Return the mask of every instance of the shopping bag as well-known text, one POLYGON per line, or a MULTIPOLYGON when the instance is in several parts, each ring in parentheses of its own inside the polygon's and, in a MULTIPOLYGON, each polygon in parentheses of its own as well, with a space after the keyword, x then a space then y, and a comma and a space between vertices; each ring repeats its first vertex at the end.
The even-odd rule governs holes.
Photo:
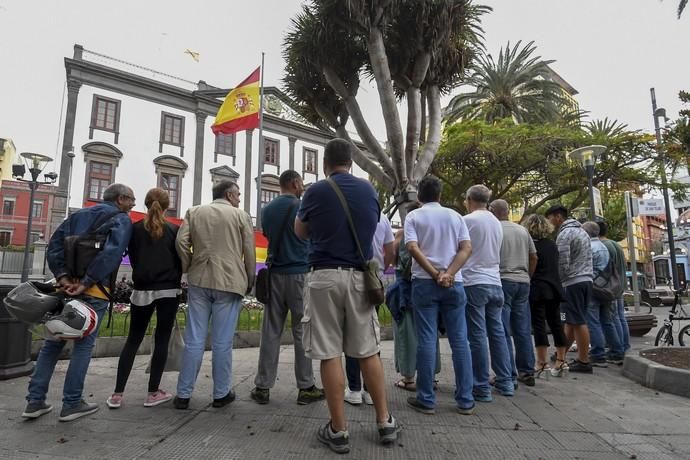
MULTIPOLYGON (((185 344, 183 338, 182 330, 180 329, 177 319, 173 328, 168 346, 168 353, 167 360, 165 365, 164 372, 176 371, 180 371, 181 367, 185 344)), ((150 359, 149 363, 145 371, 146 373, 150 373, 151 363, 150 359)), ((153 355, 155 344, 152 347, 152 357, 153 355)))

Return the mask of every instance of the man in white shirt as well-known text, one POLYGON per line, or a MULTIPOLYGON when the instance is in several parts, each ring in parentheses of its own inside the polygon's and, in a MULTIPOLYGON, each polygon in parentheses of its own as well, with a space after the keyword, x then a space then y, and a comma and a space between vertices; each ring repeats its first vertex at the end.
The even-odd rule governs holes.
POLYGON ((465 218, 474 251, 462 270, 468 302, 466 311, 467 325, 473 364, 474 382, 474 399, 485 403, 492 401, 491 388, 489 381, 489 354, 492 367, 496 375, 495 386, 499 393, 505 396, 513 396, 514 390, 509 355, 502 318, 504 298, 500 276, 500 255, 503 233, 500 222, 487 208, 491 192, 485 185, 474 185, 466 192, 465 205, 470 213, 465 218))
MULTIPOLYGON (((394 249, 394 237, 389 219, 384 213, 381 212, 372 243, 373 260, 377 261, 379 269, 379 275, 381 278, 386 268, 392 264, 395 258, 394 249)), ((352 405, 361 405, 363 401, 368 405, 373 405, 373 401, 370 395, 366 389, 366 384, 362 390, 361 370, 359 364, 359 360, 346 356, 346 373, 348 385, 345 391, 344 401, 352 405)))
POLYGON ((465 315, 466 298, 460 271, 472 252, 472 247, 466 225, 462 217, 454 211, 440 206, 441 183, 437 177, 428 176, 419 183, 418 194, 422 207, 408 214, 404 227, 406 246, 413 259, 412 268, 412 303, 415 307, 415 317, 418 343, 417 352, 417 382, 416 397, 407 398, 408 405, 422 413, 435 414, 435 398, 433 382, 436 365, 436 352, 438 332, 438 316, 442 315, 451 349, 456 385, 455 397, 457 410, 460 414, 469 415, 473 413, 475 404, 472 394, 472 366, 470 349, 468 345, 465 315))

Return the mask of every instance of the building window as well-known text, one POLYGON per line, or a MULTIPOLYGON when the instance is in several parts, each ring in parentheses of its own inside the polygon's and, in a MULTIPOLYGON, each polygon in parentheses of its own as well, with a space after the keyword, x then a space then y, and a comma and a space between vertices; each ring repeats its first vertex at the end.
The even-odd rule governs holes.
POLYGON ((12 232, 13 231, 5 230, 0 230, 0 246, 3 247, 9 246, 11 244, 12 232))
POLYGON ((32 210, 32 214, 33 218, 41 218, 43 214, 43 201, 34 201, 33 203, 32 210))
POLYGON ((233 134, 217 134, 215 140, 215 161, 217 161, 217 156, 221 155, 233 157, 233 164, 234 166, 235 152, 235 139, 233 134))
POLYGON ((30 244, 33 244, 40 239, 41 239, 42 235, 43 234, 39 233, 32 232, 30 236, 30 244))
POLYGON ((269 203, 279 195, 279 192, 274 190, 268 190, 262 189, 261 194, 261 200, 262 206, 269 203))
POLYGON ((170 206, 166 213, 169 216, 177 217, 178 213, 179 205, 180 185, 181 177, 178 175, 166 173, 161 173, 159 176, 159 182, 158 186, 168 192, 170 201, 170 206))
POLYGON ((87 177, 87 200, 92 201, 101 201, 102 199, 103 192, 112 182, 113 164, 95 161, 90 161, 89 163, 87 177))
POLYGON ((315 149, 305 148, 303 150, 303 169, 304 173, 310 173, 317 174, 317 152, 315 149))
POLYGON ((162 152, 162 148, 163 144, 167 144, 181 147, 181 155, 183 155, 184 133, 184 117, 165 112, 162 112, 159 146, 159 152, 162 152))
POLYGON ((264 138, 264 160, 265 164, 278 166, 278 162, 280 157, 280 142, 277 140, 268 138, 264 138))
POLYGON ((279 177, 275 175, 271 174, 262 174, 261 195, 261 205, 262 207, 280 195, 279 177))
POLYGON ((98 95, 94 95, 92 109, 91 123, 89 135, 89 139, 93 139, 93 131, 96 129, 115 133, 115 137, 114 144, 118 143, 119 132, 120 110, 121 101, 104 97, 98 95))
POLYGON ((3 202, 3 215, 14 215, 15 200, 11 199, 4 199, 3 202))

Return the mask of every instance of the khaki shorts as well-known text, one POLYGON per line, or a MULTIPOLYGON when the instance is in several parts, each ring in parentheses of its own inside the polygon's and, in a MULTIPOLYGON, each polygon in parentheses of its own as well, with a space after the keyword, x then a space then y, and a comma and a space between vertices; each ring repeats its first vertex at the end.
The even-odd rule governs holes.
POLYGON ((305 282, 304 293, 305 312, 302 319, 303 331, 303 344, 306 356, 315 360, 326 360, 340 357, 343 352, 349 357, 358 358, 367 358, 380 352, 380 328, 376 310, 366 299, 363 272, 350 269, 325 269, 308 272, 305 282))

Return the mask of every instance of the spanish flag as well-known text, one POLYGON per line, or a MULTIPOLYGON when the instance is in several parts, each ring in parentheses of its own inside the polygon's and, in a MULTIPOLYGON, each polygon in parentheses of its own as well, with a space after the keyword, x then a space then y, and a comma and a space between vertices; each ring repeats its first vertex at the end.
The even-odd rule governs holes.
POLYGON ((219 110, 214 123, 211 127, 214 134, 231 134, 240 131, 257 128, 259 124, 260 94, 260 66, 248 77, 234 89, 229 92, 219 110))

